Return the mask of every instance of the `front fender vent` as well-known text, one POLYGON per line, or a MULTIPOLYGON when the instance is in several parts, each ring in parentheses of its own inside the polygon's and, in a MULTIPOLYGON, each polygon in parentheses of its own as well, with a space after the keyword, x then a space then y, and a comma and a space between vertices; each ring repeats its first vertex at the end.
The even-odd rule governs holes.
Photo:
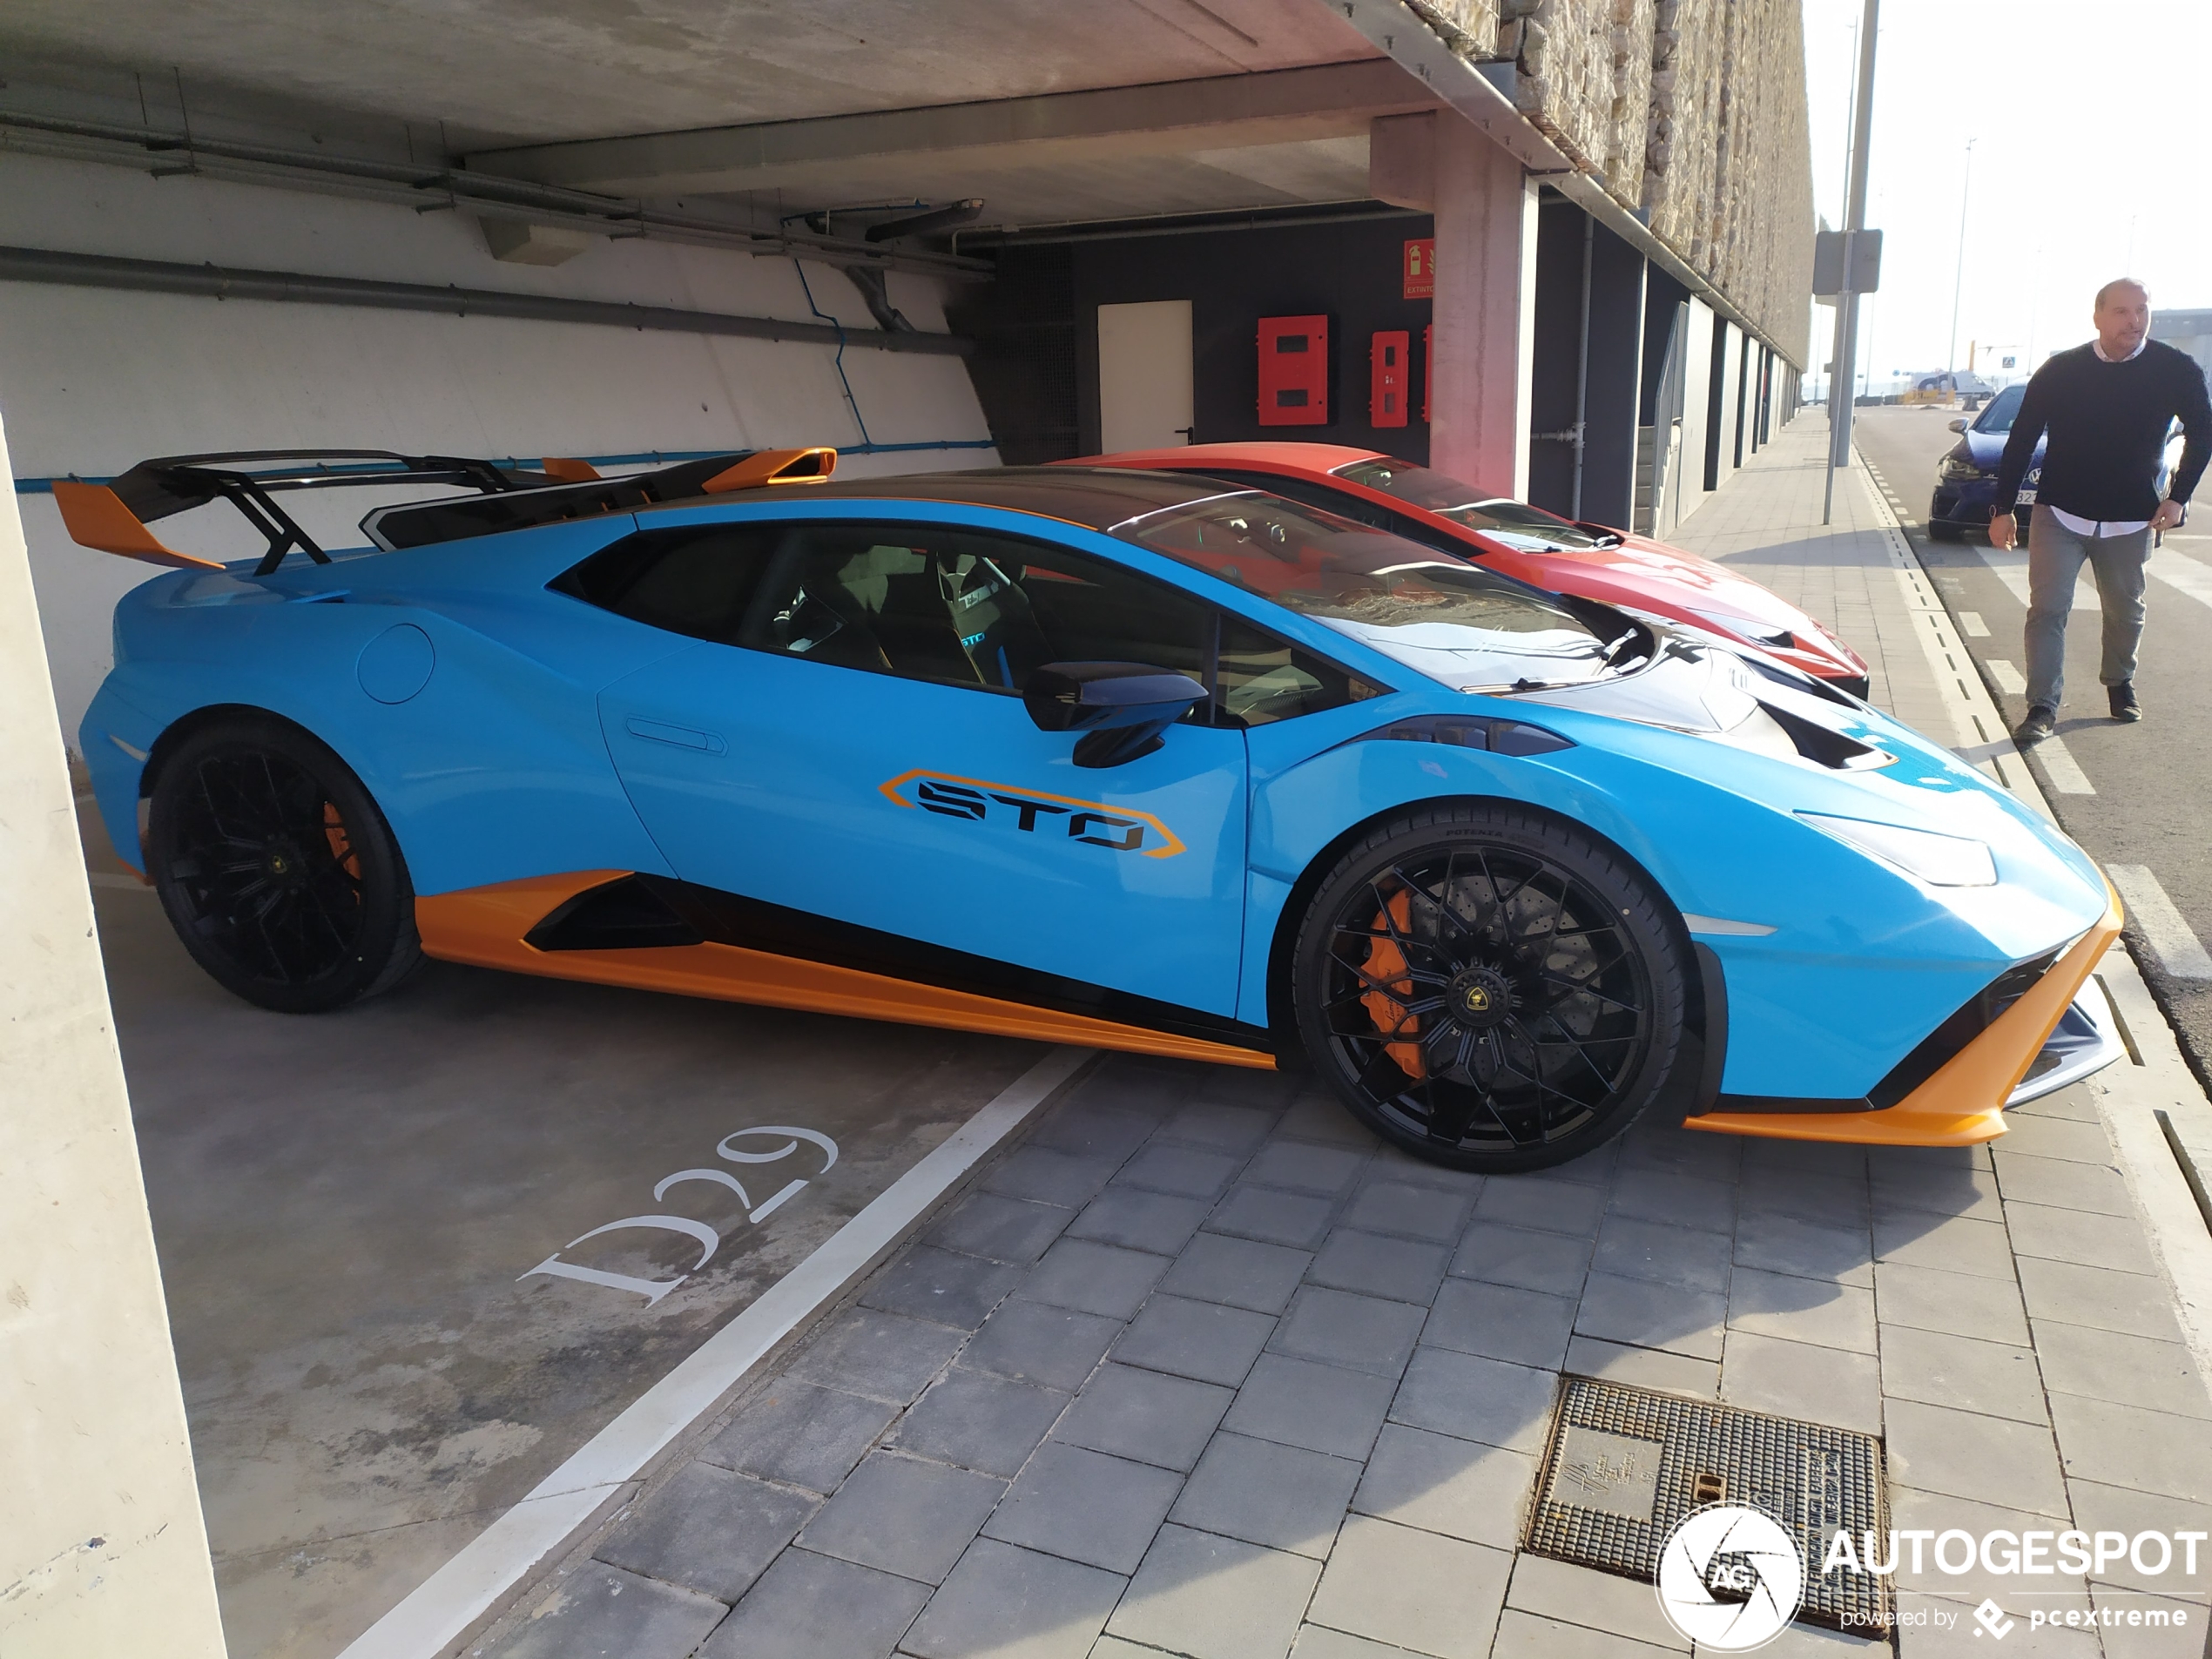
POLYGON ((1372 730, 1347 741, 1352 743, 1384 740, 1438 743, 1521 757, 1540 755, 1575 746, 1573 741, 1545 728, 1519 721, 1469 717, 1433 715, 1417 717, 1372 730))

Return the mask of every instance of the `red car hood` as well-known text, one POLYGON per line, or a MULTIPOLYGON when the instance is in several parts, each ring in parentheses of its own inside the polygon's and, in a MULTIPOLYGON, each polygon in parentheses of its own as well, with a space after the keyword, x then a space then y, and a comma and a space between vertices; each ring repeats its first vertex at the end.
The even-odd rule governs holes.
POLYGON ((1683 607, 1743 618, 1798 634, 1813 631, 1811 618, 1764 587, 1710 560, 1641 536, 1629 536, 1617 547, 1519 556, 1527 563, 1557 573, 1562 585, 1594 597, 1608 597, 1597 590, 1602 584, 1622 604, 1669 614, 1683 607))

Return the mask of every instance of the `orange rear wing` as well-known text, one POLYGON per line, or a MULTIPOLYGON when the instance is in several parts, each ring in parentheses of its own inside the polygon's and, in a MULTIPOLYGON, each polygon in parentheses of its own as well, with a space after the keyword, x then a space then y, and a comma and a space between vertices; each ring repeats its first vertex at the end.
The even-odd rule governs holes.
POLYGON ((158 565, 190 570, 219 570, 224 567, 218 562, 179 551, 164 544, 110 486, 57 480, 51 488, 71 538, 84 546, 158 565))
POLYGON ((281 504, 288 492, 344 487, 408 485, 473 492, 394 502, 371 509, 358 527, 372 544, 391 551, 748 489, 825 482, 835 470, 838 451, 828 445, 704 455, 610 479, 579 457, 546 457, 536 464, 367 449, 262 450, 166 457, 144 461, 105 483, 58 480, 51 488, 71 538, 92 549, 172 568, 211 570, 222 564, 168 547, 148 528, 153 521, 221 499, 231 503, 266 543, 254 574, 270 576, 294 550, 321 564, 330 557, 281 504))

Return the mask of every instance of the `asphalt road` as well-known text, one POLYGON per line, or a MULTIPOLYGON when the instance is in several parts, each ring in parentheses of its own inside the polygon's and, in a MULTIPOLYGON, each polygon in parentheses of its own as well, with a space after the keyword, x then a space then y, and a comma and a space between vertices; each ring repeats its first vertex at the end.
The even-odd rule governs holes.
MULTIPOLYGON (((2145 717, 2135 725, 2111 721, 2098 678, 2100 614, 2089 571, 2084 570, 2067 630, 2066 702, 2060 711, 2057 740, 2028 752, 2062 826, 2110 872, 2128 906, 2128 942, 2202 1080, 2212 1088, 2212 966, 2202 941, 2212 939, 2212 846, 2207 842, 2208 809, 2212 809, 2212 509, 2154 552, 2136 683, 2145 717)), ((2000 554, 1977 534, 1963 543, 1932 541, 1925 528, 1938 461, 1956 440, 1947 426, 1959 411, 1888 407, 1858 410, 1855 443, 1885 489, 1999 706, 2013 724, 2025 716, 2023 633, 2027 594, 2025 550, 2000 554)))

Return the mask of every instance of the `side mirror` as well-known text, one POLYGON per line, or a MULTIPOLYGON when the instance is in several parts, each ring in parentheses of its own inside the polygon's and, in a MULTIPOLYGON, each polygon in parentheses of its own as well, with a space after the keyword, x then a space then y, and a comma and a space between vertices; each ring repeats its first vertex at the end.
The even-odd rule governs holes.
POLYGON ((1954 418, 1948 422, 1948 428, 1951 432, 1962 434, 1967 430, 1968 422, 1963 418, 1954 418))
POLYGON ((1044 732, 1081 732, 1073 758, 1078 767, 1102 768, 1120 765, 1161 748, 1163 732, 1209 695, 1202 685, 1184 675, 1141 664, 1107 662, 1061 662, 1042 665, 1031 673, 1022 692, 1025 708, 1035 726, 1044 732))

